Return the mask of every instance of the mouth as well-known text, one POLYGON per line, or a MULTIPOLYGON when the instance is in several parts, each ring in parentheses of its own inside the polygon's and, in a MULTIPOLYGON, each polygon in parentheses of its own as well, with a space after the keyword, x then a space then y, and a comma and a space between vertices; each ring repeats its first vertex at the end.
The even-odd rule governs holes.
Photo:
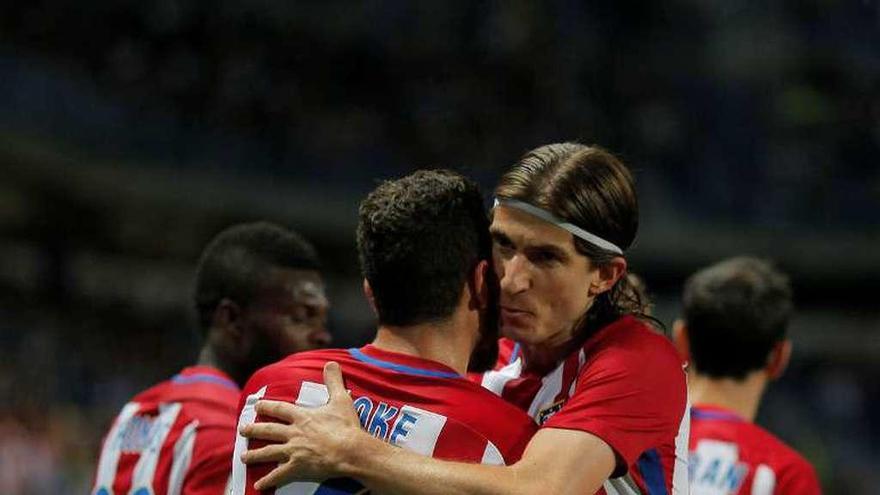
POLYGON ((532 314, 532 312, 526 309, 519 308, 512 306, 506 306, 502 304, 501 307, 501 311, 505 311, 512 314, 516 313, 525 314, 532 314))
POLYGON ((509 307, 505 306, 501 306, 500 310, 503 317, 507 317, 520 318, 529 316, 533 316, 533 312, 522 309, 509 307))

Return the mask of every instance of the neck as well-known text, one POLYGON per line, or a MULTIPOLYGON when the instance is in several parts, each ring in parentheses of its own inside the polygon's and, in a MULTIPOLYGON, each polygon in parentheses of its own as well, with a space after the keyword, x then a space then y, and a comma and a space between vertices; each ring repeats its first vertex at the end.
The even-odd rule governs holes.
POLYGON ((748 421, 753 422, 756 416, 759 404, 767 383, 767 375, 761 370, 753 372, 740 381, 728 378, 716 378, 705 376, 695 370, 688 377, 688 385, 690 400, 695 404, 705 404, 719 406, 732 411, 748 421))
POLYGON ((247 378, 246 376, 242 377, 240 373, 217 353, 211 345, 207 344, 202 347, 196 364, 200 366, 209 366, 217 369, 228 375, 240 386, 244 386, 244 382, 247 378))
POLYGON ((546 372, 556 367, 561 361, 567 357, 576 346, 571 340, 564 343, 556 345, 538 344, 521 344, 521 349, 526 370, 541 373, 546 372))
POLYGON ((453 318, 447 321, 435 323, 429 323, 407 326, 380 325, 373 343, 375 347, 384 350, 413 356, 438 362, 451 368, 461 375, 466 374, 469 360, 474 344, 473 340, 453 318))

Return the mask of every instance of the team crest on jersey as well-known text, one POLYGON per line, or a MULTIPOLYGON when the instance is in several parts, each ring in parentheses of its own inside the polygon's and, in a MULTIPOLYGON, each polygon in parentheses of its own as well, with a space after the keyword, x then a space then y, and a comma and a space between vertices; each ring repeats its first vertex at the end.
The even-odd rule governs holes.
POLYGON ((552 417, 556 413, 562 408, 566 401, 566 399, 562 399, 539 411, 536 417, 538 425, 542 425, 552 417))

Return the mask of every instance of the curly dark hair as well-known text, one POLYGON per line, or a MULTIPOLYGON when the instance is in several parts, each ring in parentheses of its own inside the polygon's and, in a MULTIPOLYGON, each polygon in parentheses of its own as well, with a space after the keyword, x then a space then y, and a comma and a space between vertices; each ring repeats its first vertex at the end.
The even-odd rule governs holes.
POLYGON ((697 272, 686 281, 683 297, 683 317, 687 326, 691 357, 698 373, 717 378, 744 379, 749 372, 763 368, 774 345, 785 338, 789 321, 793 310, 792 291, 788 277, 776 269, 767 261, 750 257, 735 257, 710 266, 697 272))
POLYGON ((247 305, 265 280, 267 271, 273 268, 320 270, 320 262, 315 249, 308 241, 296 232, 268 222, 255 222, 231 226, 218 234, 211 240, 201 255, 196 272, 193 295, 200 331, 203 337, 210 327, 214 310, 223 298, 228 298, 242 305, 247 305))
POLYGON ((357 239, 359 258, 363 274, 371 286, 380 324, 409 325, 442 320, 450 316, 459 302, 463 285, 476 263, 491 257, 491 243, 488 231, 488 222, 481 193, 476 183, 450 170, 423 170, 393 181, 383 182, 360 203, 357 239))

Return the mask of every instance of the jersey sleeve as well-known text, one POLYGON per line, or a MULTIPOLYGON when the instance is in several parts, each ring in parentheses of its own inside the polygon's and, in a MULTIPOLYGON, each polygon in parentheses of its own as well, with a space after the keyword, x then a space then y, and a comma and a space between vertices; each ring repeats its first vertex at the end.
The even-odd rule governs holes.
POLYGON ((233 448, 234 432, 228 428, 214 427, 199 429, 195 442, 193 457, 182 491, 182 495, 211 495, 224 494, 230 477, 231 463, 233 448))
POLYGON ((813 467, 803 459, 800 459, 788 469, 786 469, 780 477, 778 486, 774 492, 775 495, 821 495, 820 483, 813 467))
POLYGON ((617 463, 613 476, 622 476, 643 452, 676 435, 686 407, 686 384, 683 371, 677 361, 666 357, 646 356, 644 352, 629 351, 615 347, 602 352, 584 366, 578 377, 574 393, 564 406, 545 423, 543 427, 577 430, 591 433, 606 442, 615 452, 617 463))

